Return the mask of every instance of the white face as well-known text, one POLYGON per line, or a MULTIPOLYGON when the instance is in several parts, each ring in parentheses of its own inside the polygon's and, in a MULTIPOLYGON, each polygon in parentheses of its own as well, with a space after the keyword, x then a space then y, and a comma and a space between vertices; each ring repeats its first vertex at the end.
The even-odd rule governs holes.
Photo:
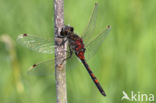
POLYGON ((62 28, 61 32, 61 36, 66 36, 72 34, 74 30, 73 27, 69 26, 66 26, 62 28))

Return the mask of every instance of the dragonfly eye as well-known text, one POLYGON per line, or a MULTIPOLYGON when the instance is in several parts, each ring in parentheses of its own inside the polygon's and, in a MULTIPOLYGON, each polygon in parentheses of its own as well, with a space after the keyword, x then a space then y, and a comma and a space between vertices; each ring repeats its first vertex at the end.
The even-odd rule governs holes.
POLYGON ((70 27, 70 31, 73 32, 74 30, 74 28, 72 27, 70 27))
POLYGON ((69 32, 73 32, 74 30, 74 28, 70 26, 66 26, 65 24, 64 30, 65 30, 69 32))

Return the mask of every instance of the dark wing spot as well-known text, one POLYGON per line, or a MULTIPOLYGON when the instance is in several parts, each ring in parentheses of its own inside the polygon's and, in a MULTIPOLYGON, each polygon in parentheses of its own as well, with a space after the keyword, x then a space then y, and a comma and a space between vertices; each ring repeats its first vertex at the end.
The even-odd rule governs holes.
POLYGON ((70 31, 73 32, 74 30, 73 26, 72 28, 71 26, 70 31))
POLYGON ((38 64, 35 64, 31 67, 35 68, 37 65, 38 64))
POLYGON ((110 29, 112 27, 109 25, 108 24, 107 29, 110 29))
POLYGON ((22 35, 24 36, 29 36, 26 34, 26 33, 22 35))

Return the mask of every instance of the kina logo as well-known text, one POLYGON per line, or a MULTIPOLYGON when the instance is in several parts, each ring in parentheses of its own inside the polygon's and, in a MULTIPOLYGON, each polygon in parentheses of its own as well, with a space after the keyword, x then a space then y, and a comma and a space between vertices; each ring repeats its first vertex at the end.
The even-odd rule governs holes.
POLYGON ((143 102, 147 101, 148 103, 154 101, 154 94, 149 93, 151 94, 149 94, 137 92, 138 93, 134 93, 134 91, 131 91, 131 93, 129 96, 125 91, 121 92, 123 93, 123 95, 121 99, 123 102, 123 100, 134 101, 145 101, 143 102))

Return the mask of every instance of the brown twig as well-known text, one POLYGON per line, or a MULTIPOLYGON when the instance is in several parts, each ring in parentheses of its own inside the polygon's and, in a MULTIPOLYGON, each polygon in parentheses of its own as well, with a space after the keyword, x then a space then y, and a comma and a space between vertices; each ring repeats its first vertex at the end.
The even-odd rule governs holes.
POLYGON ((62 40, 57 38, 57 37, 60 33, 61 29, 64 25, 64 1, 62 0, 54 0, 54 14, 55 18, 54 19, 55 23, 54 27, 55 25, 55 46, 56 44, 55 53, 55 71, 56 85, 56 89, 57 103, 67 103, 67 99, 66 84, 66 71, 65 64, 67 63, 61 64, 61 63, 66 57, 66 51, 65 53, 66 48, 66 44, 65 44, 61 46, 59 46, 60 42, 62 42, 62 40))

